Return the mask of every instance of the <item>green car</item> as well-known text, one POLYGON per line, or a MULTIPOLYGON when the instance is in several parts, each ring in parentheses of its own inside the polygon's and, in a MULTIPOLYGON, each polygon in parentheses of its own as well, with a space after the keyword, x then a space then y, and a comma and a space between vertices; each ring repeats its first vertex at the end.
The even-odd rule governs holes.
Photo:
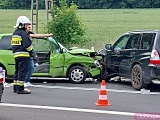
MULTIPOLYGON (((39 57, 39 62, 37 66, 35 63, 35 68, 34 70, 33 77, 51 77, 51 78, 55 77, 62 78, 66 78, 70 80, 71 82, 76 83, 82 83, 88 78, 97 78, 100 76, 101 70, 101 66, 99 62, 102 58, 100 56, 96 56, 96 52, 94 50, 86 49, 73 48, 69 50, 67 49, 61 44, 55 40, 51 37, 47 37, 49 38, 38 39, 34 39, 32 40, 34 49, 39 57)), ((15 64, 12 51, 12 48, 10 44, 11 40, 11 34, 0 34, 0 67, 2 67, 5 71, 6 69, 6 76, 9 77, 13 77, 15 69, 15 67, 14 69, 15 64)))

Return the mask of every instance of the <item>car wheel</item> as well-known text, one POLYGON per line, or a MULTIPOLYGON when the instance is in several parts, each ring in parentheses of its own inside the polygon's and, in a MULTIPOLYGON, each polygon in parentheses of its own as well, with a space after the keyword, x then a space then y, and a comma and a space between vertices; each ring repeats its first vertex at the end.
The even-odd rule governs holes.
POLYGON ((68 74, 69 80, 73 83, 82 83, 86 80, 87 74, 86 69, 85 71, 84 67, 80 66, 74 66, 69 70, 68 74))
POLYGON ((131 82, 134 89, 139 90, 142 88, 146 88, 148 84, 145 84, 144 82, 145 76, 143 75, 141 66, 138 64, 137 64, 132 68, 131 75, 131 82))
POLYGON ((101 62, 102 67, 100 80, 99 81, 103 80, 108 81, 112 78, 107 75, 109 75, 108 70, 106 67, 105 63, 103 62, 101 62))

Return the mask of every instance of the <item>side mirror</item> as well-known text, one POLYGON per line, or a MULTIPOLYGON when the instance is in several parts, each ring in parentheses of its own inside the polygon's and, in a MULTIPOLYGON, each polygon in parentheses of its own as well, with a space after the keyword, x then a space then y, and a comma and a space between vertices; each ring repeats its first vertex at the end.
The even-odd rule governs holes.
POLYGON ((66 48, 62 48, 62 53, 66 53, 67 52, 66 48))
POLYGON ((105 46, 106 50, 111 50, 112 46, 111 44, 106 44, 105 46))

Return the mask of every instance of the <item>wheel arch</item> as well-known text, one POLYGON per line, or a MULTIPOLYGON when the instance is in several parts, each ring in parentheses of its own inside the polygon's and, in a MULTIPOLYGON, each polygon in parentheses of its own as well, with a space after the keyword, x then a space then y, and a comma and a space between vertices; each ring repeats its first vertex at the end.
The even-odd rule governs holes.
POLYGON ((142 65, 138 62, 134 62, 131 67, 130 72, 131 73, 133 67, 137 64, 141 66, 142 65))

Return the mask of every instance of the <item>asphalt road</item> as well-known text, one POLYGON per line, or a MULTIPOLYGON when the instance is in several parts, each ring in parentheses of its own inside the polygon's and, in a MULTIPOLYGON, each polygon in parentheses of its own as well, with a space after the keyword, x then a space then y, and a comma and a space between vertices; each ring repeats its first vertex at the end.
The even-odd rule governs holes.
POLYGON ((66 81, 56 81, 52 82, 45 83, 47 82, 36 82, 34 88, 30 88, 32 92, 30 95, 20 95, 12 92, 12 88, 10 85, 6 87, 4 92, 3 99, 3 103, 0 104, 0 120, 65 120, 124 120, 160 120, 160 84, 153 84, 150 88, 152 92, 145 94, 140 91, 135 91, 131 86, 130 82, 126 81, 118 82, 120 81, 112 81, 106 84, 108 95, 107 93, 108 100, 111 106, 105 106, 99 107, 94 104, 98 101, 100 85, 100 82, 93 83, 87 82, 84 84, 73 84, 66 81))

